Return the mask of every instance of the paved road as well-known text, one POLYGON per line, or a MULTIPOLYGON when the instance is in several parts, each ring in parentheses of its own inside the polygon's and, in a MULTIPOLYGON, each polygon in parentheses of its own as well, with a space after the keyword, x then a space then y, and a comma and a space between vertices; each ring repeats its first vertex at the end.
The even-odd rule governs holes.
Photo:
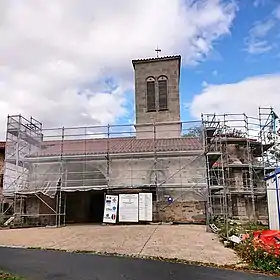
POLYGON ((87 254, 76 254, 54 251, 46 251, 9 248, 0 248, 0 268, 17 274, 32 280, 126 280, 186 280, 218 280, 222 279, 231 280, 258 280, 263 279, 267 280, 280 279, 275 277, 256 276, 241 272, 185 265, 181 264, 175 264, 149 260, 142 260, 123 258, 91 255, 87 254))

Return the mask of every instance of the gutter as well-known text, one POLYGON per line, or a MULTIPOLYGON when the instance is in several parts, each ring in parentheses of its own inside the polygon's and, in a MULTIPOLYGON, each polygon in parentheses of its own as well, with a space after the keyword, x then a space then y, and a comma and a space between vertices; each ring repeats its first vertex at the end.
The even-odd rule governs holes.
MULTIPOLYGON (((150 158, 154 158, 155 156, 160 157, 176 157, 197 156, 204 155, 204 150, 191 150, 189 151, 181 151, 153 152, 130 153, 123 153, 109 154, 109 158, 114 159, 129 159, 150 158)), ((65 160, 65 161, 69 160, 78 161, 82 160, 86 158, 88 160, 92 159, 93 160, 102 160, 106 159, 107 155, 106 153, 102 154, 90 154, 66 155, 42 156, 32 157, 27 157, 23 160, 26 162, 49 162, 61 160, 65 160)))

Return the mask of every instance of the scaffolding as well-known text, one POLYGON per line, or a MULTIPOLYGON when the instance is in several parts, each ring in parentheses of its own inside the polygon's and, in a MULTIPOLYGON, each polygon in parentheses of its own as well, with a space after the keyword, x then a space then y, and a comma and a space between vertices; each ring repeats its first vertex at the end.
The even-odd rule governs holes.
POLYGON ((278 117, 272 108, 259 108, 258 117, 250 117, 245 114, 225 114, 221 115, 211 114, 202 115, 203 133, 204 137, 206 166, 208 187, 208 223, 216 217, 222 217, 226 223, 231 219, 242 219, 255 222, 267 219, 266 196, 266 191, 264 177, 278 166, 278 157, 277 153, 278 135, 277 127, 278 121, 278 117))
MULTIPOLYGON (((159 220, 167 219, 164 215, 168 209, 177 204, 182 213, 176 214, 188 216, 185 212, 188 207, 201 207, 206 204, 206 216, 208 224, 217 216, 223 217, 226 222, 232 219, 248 219, 252 221, 267 219, 266 192, 263 178, 278 166, 279 153, 278 144, 278 117, 272 108, 259 108, 258 117, 250 117, 245 114, 203 114, 201 121, 180 122, 180 136, 169 128, 163 128, 158 124, 147 124, 140 138, 134 125, 118 125, 59 128, 43 128, 41 123, 33 118, 27 119, 21 116, 8 116, 6 139, 3 192, 1 199, 1 214, 7 218, 12 217, 15 223, 22 224, 63 226, 69 221, 74 203, 78 213, 79 204, 84 198, 83 193, 100 192, 106 194, 141 191, 152 192, 159 220)), ((167 217, 172 220, 173 216, 167 217)))
POLYGON ((12 213, 16 216, 22 212, 23 202, 25 198, 24 194, 28 187, 29 168, 24 161, 26 156, 40 149, 42 140, 42 123, 31 117, 29 120, 20 115, 8 116, 6 133, 5 154, 3 188, 1 196, 1 214, 12 213))
MULTIPOLYGON (((174 135, 168 127, 165 132, 158 124, 148 124, 145 132, 141 131, 141 138, 138 137, 137 130, 134 125, 118 125, 59 128, 43 128, 41 123, 32 118, 28 120, 20 116, 8 116, 3 193, 5 200, 9 207, 2 207, 2 214, 14 218, 14 222, 19 224, 63 226, 74 217, 73 210, 77 214, 85 192, 89 197, 91 192, 106 194, 141 191, 153 193, 157 213, 164 213, 168 208, 177 203, 200 203, 204 205, 207 199, 207 187, 204 152, 201 128, 201 121, 180 122, 180 137, 162 137, 162 135, 174 135)), ((159 214, 157 219, 167 219, 159 214)), ((206 211, 201 207, 201 215, 206 211)), ((175 136, 179 131, 174 131, 175 136)))

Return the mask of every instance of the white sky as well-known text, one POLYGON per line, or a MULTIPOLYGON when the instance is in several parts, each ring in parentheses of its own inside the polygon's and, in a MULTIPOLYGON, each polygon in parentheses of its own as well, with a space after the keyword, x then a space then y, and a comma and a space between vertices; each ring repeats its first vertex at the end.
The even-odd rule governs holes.
POLYGON ((104 124, 115 122, 118 118, 127 116, 128 106, 126 92, 134 87, 131 59, 154 56, 154 49, 158 45, 164 49, 163 55, 182 54, 185 64, 194 63, 198 61, 211 50, 213 42, 221 36, 229 33, 230 27, 235 16, 236 6, 232 4, 222 4, 217 0, 204 1, 180 0, 101 0, 1 0, 0 7, 0 139, 4 137, 5 123, 8 114, 21 114, 27 117, 33 116, 43 122, 44 126, 65 126, 104 124), (111 80, 111 86, 106 85, 105 80, 111 80))
POLYGON ((199 118, 202 112, 205 113, 215 113, 219 114, 228 113, 245 113, 250 116, 256 116, 258 113, 258 107, 268 107, 273 106, 276 112, 280 112, 280 102, 278 102, 280 95, 280 74, 276 74, 272 75, 267 75, 252 77, 236 83, 216 85, 207 84, 201 93, 194 97, 193 101, 189 107, 192 115, 199 118))

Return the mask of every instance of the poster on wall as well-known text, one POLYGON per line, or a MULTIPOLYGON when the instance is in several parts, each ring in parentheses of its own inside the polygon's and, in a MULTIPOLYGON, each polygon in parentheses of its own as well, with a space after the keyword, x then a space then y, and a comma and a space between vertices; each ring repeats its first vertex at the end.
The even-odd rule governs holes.
POLYGON ((118 200, 118 196, 116 195, 106 195, 104 204, 104 208, 103 223, 116 223, 117 216, 118 200))
POLYGON ((152 216, 153 212, 152 203, 152 193, 139 193, 139 221, 148 221, 152 222, 152 216))
POLYGON ((119 197, 119 222, 138 222, 138 194, 120 194, 119 197))

